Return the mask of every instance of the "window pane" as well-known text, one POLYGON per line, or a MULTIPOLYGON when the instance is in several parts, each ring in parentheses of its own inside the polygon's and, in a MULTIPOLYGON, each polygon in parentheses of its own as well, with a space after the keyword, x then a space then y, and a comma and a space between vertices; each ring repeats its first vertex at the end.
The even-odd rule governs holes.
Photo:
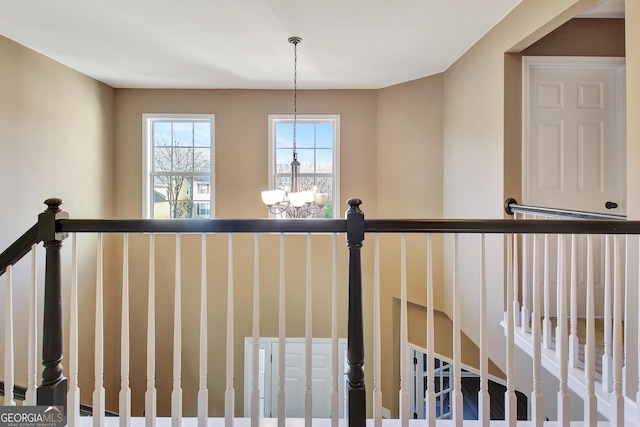
POLYGON ((175 122, 173 126, 174 145, 179 146, 189 146, 193 145, 193 122, 175 122))
POLYGON ((205 207, 210 213, 214 208, 212 178, 211 174, 215 167, 213 163, 213 117, 178 115, 174 117, 150 117, 145 121, 146 133, 150 137, 144 142, 148 144, 147 151, 150 157, 145 161, 145 171, 151 183, 144 196, 145 210, 154 218, 178 218, 193 217, 195 208, 194 197, 197 203, 206 203, 205 207), (205 176, 198 176, 195 180, 199 184, 197 196, 194 194, 194 172, 205 176), (146 170, 148 164, 151 170, 146 170))
POLYGON ((330 195, 330 201, 333 193, 333 178, 331 177, 318 177, 317 179, 316 177, 315 185, 317 185, 317 190, 318 192, 322 192, 329 193, 330 195))
POLYGON ((170 217, 170 206, 168 202, 154 202, 153 207, 153 218, 164 219, 169 219, 170 217))
POLYGON ((194 200, 208 200, 208 196, 210 193, 210 187, 209 183, 205 183, 197 182, 194 187, 194 200))
MULTIPOLYGON (((326 206, 329 218, 333 216, 335 193, 334 183, 338 172, 334 164, 336 154, 335 149, 335 123, 333 119, 325 116, 320 116, 316 118, 306 117, 299 120, 296 125, 296 141, 297 159, 300 163, 300 190, 312 190, 316 186, 321 187, 317 191, 329 193, 330 199, 326 206)), ((272 119, 270 123, 274 139, 272 149, 275 160, 272 164, 275 183, 275 187, 283 190, 290 191, 291 179, 290 175, 291 171, 290 164, 292 160, 293 136, 293 121, 291 118, 286 120, 272 119)))
POLYGON ((167 172, 172 170, 172 148, 168 147, 155 147, 153 150, 153 170, 156 171, 167 172))
POLYGON ((298 148, 314 148, 314 138, 315 140, 314 129, 315 125, 312 123, 302 123, 298 122, 296 128, 296 144, 298 148))
POLYGON ((291 180, 290 176, 277 176, 275 179, 275 188, 277 189, 281 189, 287 191, 289 191, 291 187, 291 180))
POLYGON ((193 217, 196 218, 206 218, 210 216, 210 203, 206 202, 195 202, 194 204, 193 217))
POLYGON ((331 123, 318 123, 316 126, 316 148, 333 148, 333 129, 334 125, 331 123))
POLYGON ((333 150, 327 149, 317 149, 316 152, 316 173, 333 173, 333 150))
POLYGON ((175 208, 173 212, 172 218, 193 218, 193 202, 178 202, 175 204, 175 208))
POLYGON ((211 150, 208 148, 194 148, 194 171, 199 172, 209 172, 211 169, 211 158, 210 160, 211 150))
POLYGON ((200 147, 211 147, 211 122, 194 122, 194 145, 200 147))
POLYGON ((171 145, 171 123, 167 122, 153 122, 153 145, 160 146, 164 146, 171 145))
POLYGON ((314 149, 299 149, 298 152, 298 159, 301 164, 300 169, 300 173, 314 173, 314 149))
POLYGON ((170 175, 159 175, 154 177, 154 192, 163 197, 170 202, 177 200, 191 200, 192 192, 192 177, 181 175, 168 176, 170 175))
POLYGON ((291 149, 276 149, 276 173, 291 173, 291 168, 290 164, 293 158, 293 153, 291 149))
POLYGON ((292 148, 293 131, 293 127, 292 122, 275 122, 275 144, 276 148, 292 148))
POLYGON ((193 149, 189 148, 174 148, 173 155, 173 172, 189 172, 193 171, 193 149))

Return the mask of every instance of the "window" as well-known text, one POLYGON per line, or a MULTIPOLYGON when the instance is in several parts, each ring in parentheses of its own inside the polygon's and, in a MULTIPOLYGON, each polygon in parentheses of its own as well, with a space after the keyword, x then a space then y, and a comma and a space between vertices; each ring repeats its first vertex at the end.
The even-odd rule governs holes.
POLYGON ((143 203, 144 217, 151 218, 210 218, 214 211, 214 200, 211 190, 213 184, 214 170, 214 115, 158 115, 144 114, 143 118, 144 138, 144 166, 143 189, 144 199, 143 203))
MULTIPOLYGON (((298 115, 296 129, 296 147, 300 164, 300 190, 316 188, 318 192, 325 192, 329 194, 329 200, 326 206, 326 216, 332 219, 337 213, 335 200, 339 200, 339 115, 298 115)), ((291 190, 291 168, 290 164, 293 158, 293 115, 269 115, 269 168, 270 188, 281 189, 287 191, 291 190)))

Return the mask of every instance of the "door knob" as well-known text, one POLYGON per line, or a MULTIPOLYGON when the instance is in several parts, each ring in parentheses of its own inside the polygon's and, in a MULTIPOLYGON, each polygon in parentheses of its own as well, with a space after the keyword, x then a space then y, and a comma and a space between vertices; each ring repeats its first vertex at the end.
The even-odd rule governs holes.
POLYGON ((616 202, 608 201, 605 204, 605 208, 608 209, 615 209, 619 206, 618 205, 616 202))

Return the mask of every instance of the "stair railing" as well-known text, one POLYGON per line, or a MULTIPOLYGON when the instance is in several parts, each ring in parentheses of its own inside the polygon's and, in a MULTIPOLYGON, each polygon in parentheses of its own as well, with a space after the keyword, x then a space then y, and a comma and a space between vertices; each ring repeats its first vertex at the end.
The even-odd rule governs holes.
MULTIPOLYGON (((48 208, 39 218, 35 238, 33 229, 20 239, 23 243, 14 245, 0 256, 0 271, 6 271, 33 242, 43 241, 46 251, 44 332, 43 343, 43 391, 38 390, 38 404, 64 405, 68 386, 62 370, 62 341, 60 255, 63 240, 72 233, 176 233, 345 233, 349 252, 348 297, 348 402, 347 418, 350 427, 364 427, 366 423, 366 396, 364 378, 364 336, 362 302, 362 264, 360 254, 366 234, 401 234, 403 264, 401 268, 401 346, 407 347, 407 313, 406 234, 426 234, 430 254, 431 234, 452 234, 454 251, 452 284, 454 299, 453 315, 454 337, 453 359, 456 371, 454 389, 454 420, 456 425, 462 425, 462 393, 460 385, 461 354, 460 271, 458 237, 468 234, 482 237, 482 294, 486 298, 486 279, 484 270, 487 262, 485 236, 490 234, 503 235, 507 264, 506 284, 504 294, 507 301, 517 294, 517 245, 513 243, 516 235, 536 235, 555 234, 562 236, 573 234, 632 235, 640 234, 640 223, 635 221, 603 220, 566 221, 553 219, 542 221, 514 220, 401 220, 365 219, 358 199, 350 199, 346 220, 177 220, 73 220, 60 209, 61 201, 57 199, 48 199, 48 208)), ((511 427, 516 421, 514 340, 518 315, 511 304, 507 302, 505 319, 507 363, 506 367, 507 393, 505 397, 507 409, 506 417, 511 427)), ((616 360, 612 407, 622 408, 612 412, 612 420, 617 427, 624 421, 624 399, 619 388, 621 364, 616 360)), ((401 374, 400 415, 403 425, 408 425, 407 396, 407 381, 404 364, 401 374)), ((433 388, 427 396, 430 427, 434 427, 433 388)), ((381 417, 380 398, 376 396, 373 412, 377 426, 381 417)), ((77 410, 69 414, 69 426, 78 426, 77 410)), ((536 425, 542 422, 543 412, 534 410, 532 414, 536 425)), ((480 346, 482 356, 487 356, 486 335, 480 346)), ((379 386, 379 365, 374 372, 374 388, 379 386)), ((539 383, 539 367, 534 367, 534 384, 539 383)), ((429 312, 433 313, 433 295, 427 298, 429 312)), ((71 388, 75 387, 77 373, 71 372, 71 388)), ((595 419, 591 412, 585 419, 591 426, 595 419)), ((482 414, 483 426, 489 422, 488 412, 482 414)), ((224 413, 228 420, 233 420, 234 413, 224 413)), ((433 291, 432 276, 426 286, 433 291)), ((616 288, 616 301, 620 300, 620 289, 616 288)), ((482 380, 486 382, 487 374, 485 365, 482 380)), ((563 415, 559 420, 566 426, 567 419, 563 415)), ((540 308, 539 300, 534 306, 534 312, 540 308)), ((432 328, 427 343, 433 340, 432 328)), ((284 422, 284 415, 279 413, 279 421, 284 422)), ((619 357, 621 353, 619 349, 613 353, 619 357)), ((560 385, 567 383, 564 375, 560 385)), ((566 387, 560 391, 566 393, 566 387)))

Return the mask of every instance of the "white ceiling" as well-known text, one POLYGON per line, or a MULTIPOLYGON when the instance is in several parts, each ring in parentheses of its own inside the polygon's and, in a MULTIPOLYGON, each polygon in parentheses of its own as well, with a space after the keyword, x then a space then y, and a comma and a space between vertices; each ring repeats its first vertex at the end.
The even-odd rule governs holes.
MULTIPOLYGON (((0 34, 116 88, 291 88, 293 78, 293 46, 287 42, 288 36, 300 36, 304 40, 298 47, 298 88, 380 88, 444 71, 471 46, 522 0, 181 0, 0 0, 0 34)), ((623 15, 624 0, 598 0, 594 16, 623 15)))

